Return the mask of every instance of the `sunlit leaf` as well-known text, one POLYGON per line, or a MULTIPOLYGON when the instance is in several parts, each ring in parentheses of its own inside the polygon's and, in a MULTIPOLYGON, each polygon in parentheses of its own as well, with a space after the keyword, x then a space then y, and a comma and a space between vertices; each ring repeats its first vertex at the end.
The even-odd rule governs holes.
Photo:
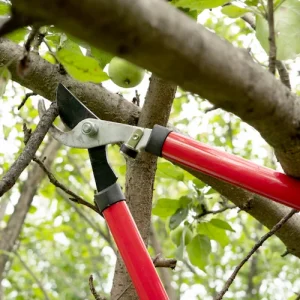
POLYGON ((16 43, 19 43, 24 40, 26 36, 29 32, 30 31, 26 28, 21 28, 16 30, 11 33, 7 34, 5 37, 16 43))
POLYGON ((102 69, 110 62, 113 57, 114 56, 109 53, 104 51, 104 50, 93 47, 91 47, 91 52, 92 56, 98 60, 100 65, 102 68, 102 69))
POLYGON ((221 12, 231 18, 237 18, 242 16, 249 11, 247 8, 243 8, 233 5, 228 5, 224 7, 223 7, 221 11, 223 11, 221 12))
POLYGON ((223 229, 230 231, 235 232, 235 231, 228 222, 218 219, 212 219, 210 222, 213 226, 223 229))
POLYGON ((162 162, 164 163, 159 163, 158 166, 156 175, 159 177, 164 178, 171 178, 181 181, 184 179, 184 174, 183 170, 179 168, 168 162, 162 162))
POLYGON ((205 271, 205 267, 207 266, 209 258, 209 255, 211 251, 211 246, 210 241, 208 237, 200 234, 197 234, 192 240, 186 247, 190 262, 194 265, 198 267, 202 270, 205 271))
POLYGON ((9 14, 11 10, 11 5, 5 2, 0 2, 0 14, 1 16, 9 14))
POLYGON ((224 229, 218 228, 215 226, 210 222, 202 222, 197 225, 197 230, 199 234, 205 235, 209 237, 211 239, 216 241, 223 247, 225 247, 229 242, 229 240, 224 229))
POLYGON ((93 58, 84 56, 67 49, 62 49, 57 52, 57 58, 71 76, 80 81, 86 82, 90 82, 99 83, 109 79, 109 77, 101 68, 97 60, 93 58))
MULTIPOLYGON (((275 31, 276 37, 275 37, 277 49, 277 59, 282 60, 290 59, 295 58, 296 55, 300 53, 300 1, 296 0, 286 0, 275 12, 274 16, 275 20, 275 31)), ((268 22, 260 15, 256 15, 256 36, 259 41, 264 49, 267 53, 269 52, 268 29, 268 22)))
POLYGON ((157 216, 164 218, 165 217, 172 216, 177 210, 180 206, 180 205, 179 201, 175 199, 161 198, 162 199, 158 199, 155 206, 152 210, 152 213, 157 216))
POLYGON ((11 74, 9 70, 5 67, 1 67, 3 68, 0 68, 0 97, 2 97, 6 89, 6 87, 8 83, 11 78, 11 74))
POLYGON ((188 8, 193 10, 193 9, 197 10, 201 10, 205 9, 218 7, 228 2, 228 0, 173 0, 171 3, 178 7, 188 8))

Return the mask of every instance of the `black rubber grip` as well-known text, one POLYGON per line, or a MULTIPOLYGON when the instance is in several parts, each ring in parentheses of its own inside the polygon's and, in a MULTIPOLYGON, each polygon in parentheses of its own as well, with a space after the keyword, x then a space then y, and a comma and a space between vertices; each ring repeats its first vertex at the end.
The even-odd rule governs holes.
POLYGON ((125 201, 125 197, 118 183, 114 183, 113 185, 95 195, 94 200, 101 213, 107 208, 118 202, 123 201, 125 201))
POLYGON ((162 155, 162 148, 167 137, 172 131, 168 129, 165 127, 158 125, 156 125, 154 126, 147 144, 145 148, 145 151, 161 157, 162 155))

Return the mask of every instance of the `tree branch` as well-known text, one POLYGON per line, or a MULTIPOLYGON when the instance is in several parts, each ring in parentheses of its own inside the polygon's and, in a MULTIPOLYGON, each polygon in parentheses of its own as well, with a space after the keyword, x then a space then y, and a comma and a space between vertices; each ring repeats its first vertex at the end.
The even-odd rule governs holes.
POLYGON ((36 130, 32 134, 22 153, 20 155, 0 181, 0 197, 12 187, 23 171, 28 165, 42 142, 52 123, 58 114, 57 104, 54 101, 46 112, 41 118, 38 124, 36 130))
POLYGON ((269 71, 273 74, 275 75, 276 67, 276 51, 277 51, 276 47, 275 34, 274 17, 274 13, 273 0, 268 0, 268 16, 269 34, 269 71))
POLYGON ((31 93, 26 93, 22 101, 18 107, 18 110, 20 110, 25 104, 29 97, 38 95, 35 93, 29 92, 31 93))
POLYGON ((93 281, 93 275, 90 275, 89 280, 89 282, 90 290, 95 299, 96 300, 105 300, 105 298, 103 298, 99 295, 98 294, 95 289, 93 281))
POLYGON ((296 213, 298 213, 298 211, 294 209, 293 209, 283 218, 266 234, 259 240, 247 255, 235 269, 231 276, 230 277, 221 291, 214 300, 221 300, 226 292, 227 292, 230 286, 233 282, 236 276, 242 267, 250 258, 262 245, 265 241, 273 235, 279 230, 280 230, 285 223, 296 213))
MULTIPOLYGON (((141 110, 135 105, 115 94, 110 93, 104 88, 94 84, 78 82, 67 75, 60 74, 56 66, 49 63, 35 53, 30 52, 31 67, 25 78, 21 78, 16 72, 16 66, 15 57, 22 57, 23 48, 5 39, 0 39, 0 66, 10 64, 9 68, 12 74, 13 80, 54 102, 55 98, 57 85, 60 82, 66 86, 86 105, 98 116, 102 119, 116 122, 136 125, 141 110)), ((192 174, 212 187, 241 208, 252 198, 251 207, 246 211, 260 222, 271 229, 288 211, 287 207, 272 202, 263 197, 258 196, 236 187, 216 179, 190 169, 185 168, 192 174)), ((285 226, 285 231, 280 231, 276 234, 283 242, 286 246, 289 252, 296 256, 300 257, 300 217, 297 216, 285 226)), ((290 157, 290 165, 296 166, 300 164, 295 163, 299 155, 296 148, 291 154, 287 152, 290 157)), ((290 109, 288 104, 285 110, 293 113, 294 109, 290 109)), ((295 119, 295 124, 300 122, 299 116, 295 119)), ((289 114, 288 120, 293 120, 293 115, 289 114)), ((284 99, 281 107, 285 107, 284 99)), ((286 136, 289 136, 285 129, 286 136)), ((282 121, 278 120, 279 124, 282 121)))
POLYGON ((55 178, 55 177, 48 169, 40 159, 35 156, 31 159, 34 161, 39 165, 46 174, 48 177, 50 182, 54 185, 62 190, 66 193, 71 196, 70 200, 76 203, 81 204, 88 207, 93 210, 97 213, 100 214, 100 213, 97 207, 94 205, 88 202, 73 192, 55 178))

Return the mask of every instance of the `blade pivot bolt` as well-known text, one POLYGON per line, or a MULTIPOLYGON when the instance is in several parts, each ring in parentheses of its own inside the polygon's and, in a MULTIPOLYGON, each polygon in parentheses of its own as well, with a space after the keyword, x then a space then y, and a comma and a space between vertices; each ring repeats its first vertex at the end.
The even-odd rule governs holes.
POLYGON ((82 133, 89 136, 93 136, 97 134, 98 130, 98 129, 93 123, 89 122, 86 122, 82 124, 82 133))

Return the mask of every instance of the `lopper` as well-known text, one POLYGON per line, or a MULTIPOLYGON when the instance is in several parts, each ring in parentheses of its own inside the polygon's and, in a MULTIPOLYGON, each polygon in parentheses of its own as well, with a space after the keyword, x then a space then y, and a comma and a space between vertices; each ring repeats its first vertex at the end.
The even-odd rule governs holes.
MULTIPOLYGON (((158 125, 151 129, 144 128, 100 120, 87 108, 66 88, 60 83, 57 90, 57 103, 60 117, 64 124, 72 130, 64 132, 53 126, 50 130, 51 136, 66 146, 77 148, 88 149, 97 189, 97 193, 94 200, 99 210, 105 219, 111 232, 140 299, 145 300, 161 300, 168 299, 167 295, 141 237, 125 201, 125 198, 120 187, 117 183, 117 177, 109 165, 106 154, 106 148, 107 144, 122 143, 120 150, 123 154, 134 159, 140 151, 145 151, 209 175, 296 209, 300 210, 300 181, 268 168, 260 166, 252 162, 207 145, 158 125)), ((45 109, 44 102, 40 100, 39 107, 40 114, 44 113, 45 109)))

